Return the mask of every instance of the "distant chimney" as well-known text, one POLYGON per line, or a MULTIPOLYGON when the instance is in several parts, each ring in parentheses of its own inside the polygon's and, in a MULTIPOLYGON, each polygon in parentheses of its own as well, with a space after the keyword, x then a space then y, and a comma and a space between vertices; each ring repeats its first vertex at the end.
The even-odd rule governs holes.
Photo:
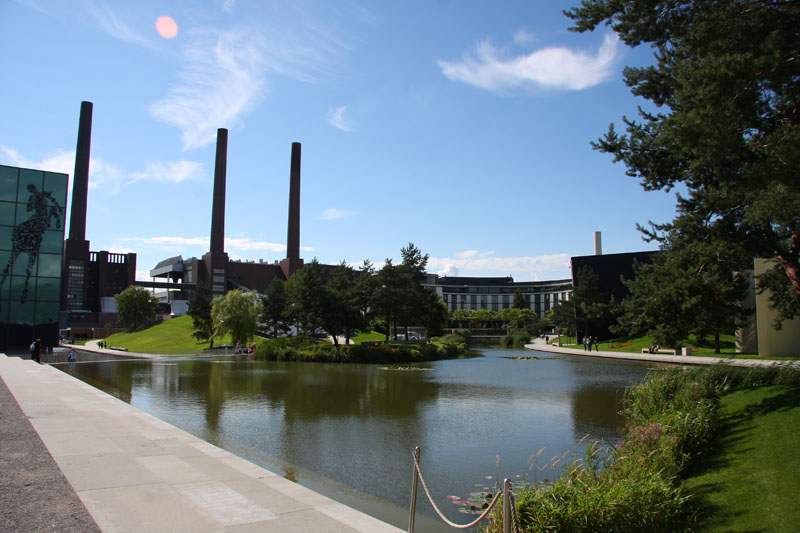
POLYGON ((212 208, 212 219, 210 243, 210 252, 213 254, 220 254, 224 253, 225 198, 226 180, 227 150, 228 130, 223 128, 217 129, 217 139, 212 208))
POLYGON ((91 140, 92 118, 93 103, 84 100, 81 105, 73 180, 72 202, 71 206, 69 240, 84 241, 86 233, 86 222, 90 154, 91 140))
POLYGON ((289 205, 288 222, 287 247, 287 259, 298 259, 300 256, 299 252, 300 242, 300 194, 301 144, 298 142, 293 142, 291 152, 290 175, 289 205))
POLYGON ((602 255, 602 251, 601 232, 599 231, 595 231, 593 235, 594 235, 594 255, 602 255))
POLYGON ((300 194, 301 144, 298 142, 293 142, 291 151, 290 174, 289 206, 288 221, 287 244, 287 256, 280 264, 285 278, 288 280, 291 275, 303 266, 303 261, 300 257, 300 194))

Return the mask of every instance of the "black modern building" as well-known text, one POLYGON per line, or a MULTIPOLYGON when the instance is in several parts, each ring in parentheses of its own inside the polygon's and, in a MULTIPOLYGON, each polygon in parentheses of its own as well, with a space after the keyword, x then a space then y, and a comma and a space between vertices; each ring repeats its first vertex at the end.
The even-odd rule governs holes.
POLYGON ((64 238, 64 212, 67 196, 68 178, 66 174, 0 165, 0 269, 0 345, 4 350, 26 347, 39 337, 45 347, 57 345, 62 263, 62 245, 64 238))

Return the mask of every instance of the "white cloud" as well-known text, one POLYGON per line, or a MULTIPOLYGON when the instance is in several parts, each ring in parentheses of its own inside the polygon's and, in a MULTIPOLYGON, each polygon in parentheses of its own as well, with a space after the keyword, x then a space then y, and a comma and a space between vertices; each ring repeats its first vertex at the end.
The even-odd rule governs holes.
POLYGON ((149 163, 144 171, 139 171, 130 173, 130 183, 141 180, 165 181, 175 183, 180 183, 187 180, 197 179, 204 177, 204 169, 202 164, 193 161, 179 160, 178 161, 163 163, 159 162, 155 163, 149 163))
POLYGON ((467 55, 459 62, 437 61, 444 75, 450 79, 496 92, 528 85, 557 89, 579 90, 596 85, 610 78, 614 72, 613 67, 619 54, 619 41, 615 34, 606 34, 600 48, 594 55, 581 51, 576 51, 561 47, 544 48, 525 55, 503 58, 490 42, 484 40, 477 45, 474 54, 467 55))
POLYGON ((121 238, 118 240, 125 242, 132 241, 142 245, 156 245, 165 248, 172 248, 188 246, 200 246, 207 250, 209 243, 209 237, 188 237, 166 236, 157 236, 155 237, 139 237, 121 238))
POLYGON ((514 42, 519 45, 531 43, 535 41, 535 35, 525 30, 517 30, 514 35, 514 42))
POLYGON ((457 253, 455 258, 429 258, 428 267, 431 271, 436 270, 442 275, 456 276, 459 272, 463 273, 468 272, 496 272, 496 276, 501 276, 524 273, 527 279, 551 279, 562 276, 568 276, 571 254, 555 254, 535 256, 511 257, 496 257, 492 251, 479 252, 474 249, 457 253))
POLYGON ((86 8, 100 29, 112 37, 127 42, 148 47, 152 47, 152 43, 146 38, 131 27, 107 5, 100 5, 91 3, 87 3, 86 8))
POLYGON ((223 31, 219 32, 194 32, 184 53, 186 65, 179 74, 180 82, 172 86, 168 96, 152 104, 149 110, 154 117, 181 129, 184 151, 214 142, 218 127, 236 127, 242 115, 255 105, 262 94, 265 84, 264 75, 265 61, 263 44, 258 36, 243 31, 223 31))
POLYGON ((1 158, 14 166, 68 174, 72 175, 74 168, 75 152, 60 150, 37 161, 28 159, 15 150, 4 145, 0 145, 0 152, 5 155, 1 158))
POLYGON ((460 271, 458 267, 451 263, 438 271, 438 276, 458 276, 460 271))
POLYGON ((247 238, 225 238, 225 242, 224 245, 226 250, 247 251, 258 251, 281 252, 286 250, 286 245, 267 242, 265 241, 252 241, 247 238))
POLYGON ((321 214, 317 216, 317 220, 330 220, 347 218, 355 214, 353 211, 333 208, 329 208, 324 210, 321 214))
POLYGON ((328 121, 333 127, 346 132, 354 131, 354 127, 351 121, 343 115, 346 110, 346 106, 342 106, 338 108, 328 111, 328 121))
MULTIPOLYGON (((69 190, 72 190, 72 182, 75 160, 75 151, 59 150, 38 160, 33 160, 21 155, 13 149, 0 144, 0 160, 6 161, 13 166, 64 173, 69 175, 69 190)), ((117 194, 126 180, 125 173, 118 167, 105 161, 99 157, 93 155, 90 159, 89 172, 89 188, 98 191, 111 195, 117 194)))
MULTIPOLYGON (((182 65, 178 73, 178 78, 165 97, 153 103, 148 110, 154 117, 181 130, 183 149, 188 150, 214 142, 217 128, 237 128, 243 119, 266 95, 269 76, 282 76, 305 82, 316 82, 319 75, 334 71, 338 55, 349 50, 348 36, 339 31, 329 14, 321 15, 306 9, 300 3, 287 3, 255 10, 248 20, 226 29, 218 30, 188 28, 182 32, 186 45, 181 54, 182 65)), ((224 2, 221 9, 233 9, 233 3, 224 2)))
MULTIPOLYGON (((142 171, 127 172, 97 156, 91 156, 89 168, 89 189, 111 196, 118 194, 123 186, 140 180, 167 181, 174 183, 180 183, 186 180, 205 177, 203 166, 197 162, 182 160, 164 163, 160 162, 151 163, 142 171)), ((70 174, 69 190, 72 190, 72 175, 74 171, 75 151, 59 150, 38 160, 29 159, 10 147, 0 145, 0 161, 4 161, 14 166, 70 174)))

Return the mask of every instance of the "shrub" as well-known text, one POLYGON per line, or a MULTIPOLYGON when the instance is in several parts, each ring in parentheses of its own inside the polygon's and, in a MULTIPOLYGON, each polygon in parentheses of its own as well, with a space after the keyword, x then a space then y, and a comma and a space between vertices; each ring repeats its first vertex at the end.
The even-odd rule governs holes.
MULTIPOLYGON (((692 529, 695 513, 686 503, 691 496, 684 494, 680 476, 687 463, 712 446, 719 423, 717 411, 720 394, 734 389, 778 385, 800 386, 800 372, 790 369, 766 368, 742 368, 717 365, 708 368, 651 373, 647 380, 626 390, 623 409, 627 427, 624 438, 612 448, 600 448, 596 442, 586 449, 585 458, 566 465, 562 476, 546 489, 538 486, 522 488, 517 494, 515 503, 520 525, 524 531, 640 531, 665 532, 692 529)), ((501 513, 495 512, 487 532, 501 531, 501 513)))
POLYGON ((519 329, 510 331, 510 332, 502 337, 500 343, 502 347, 509 348, 516 348, 521 349, 531 341, 531 335, 527 330, 519 329))

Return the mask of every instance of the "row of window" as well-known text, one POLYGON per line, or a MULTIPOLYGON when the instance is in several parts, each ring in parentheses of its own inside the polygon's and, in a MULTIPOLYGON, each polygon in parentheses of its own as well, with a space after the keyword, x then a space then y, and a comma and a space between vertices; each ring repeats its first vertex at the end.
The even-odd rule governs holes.
POLYGON ((539 293, 539 294, 552 292, 555 287, 551 286, 543 286, 538 288, 534 287, 526 287, 522 289, 519 287, 457 287, 448 286, 442 290, 448 293, 477 293, 488 294, 492 293, 499 294, 513 294, 520 290, 524 293, 528 294, 533 293, 539 293))

